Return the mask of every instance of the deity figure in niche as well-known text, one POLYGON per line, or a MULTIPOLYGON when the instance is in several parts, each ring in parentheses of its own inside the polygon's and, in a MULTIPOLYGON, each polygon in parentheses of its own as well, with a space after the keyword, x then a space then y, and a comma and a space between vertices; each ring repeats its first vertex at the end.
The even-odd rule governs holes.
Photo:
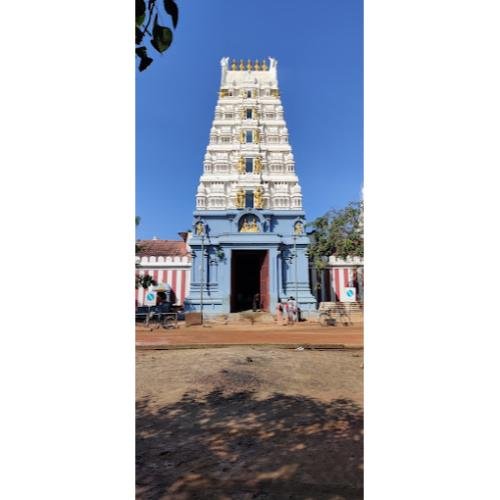
POLYGON ((200 236, 201 235, 204 233, 204 225, 202 221, 198 221, 196 224, 195 229, 195 234, 200 236))
POLYGON ((236 207, 240 209, 245 207, 245 193, 243 189, 241 189, 237 192, 236 197, 236 207))
POLYGON ((263 207, 263 191, 261 187, 259 186, 254 193, 254 207, 257 209, 262 209, 263 207))
POLYGON ((256 219, 253 217, 245 217, 240 227, 240 232, 258 232, 258 227, 256 219))
POLYGON ((294 234, 297 235, 302 235, 304 230, 303 225, 301 221, 298 221, 295 225, 294 230, 294 234))
POLYGON ((262 171, 262 166, 261 159, 258 155, 258 157, 256 157, 254 167, 254 173, 256 174, 260 174, 262 171))
POLYGON ((245 172, 245 159, 241 156, 238 163, 238 171, 240 174, 244 174, 245 172))

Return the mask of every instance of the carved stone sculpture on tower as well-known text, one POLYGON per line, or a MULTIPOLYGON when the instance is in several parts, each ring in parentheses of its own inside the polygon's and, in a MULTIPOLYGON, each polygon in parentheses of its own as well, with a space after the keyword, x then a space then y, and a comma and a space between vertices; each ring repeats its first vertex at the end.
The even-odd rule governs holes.
POLYGON ((236 195, 236 207, 240 209, 245 207, 245 194, 243 189, 241 188, 240 188, 236 195))
POLYGON ((294 230, 294 234, 297 235, 302 235, 304 230, 302 222, 298 221, 295 225, 294 230))
POLYGON ((254 173, 257 174, 261 174, 262 170, 262 165, 260 156, 257 156, 254 163, 254 173))
POLYGON ((245 172, 245 159, 241 156, 238 163, 238 170, 239 174, 244 174, 245 172))
POLYGON ((203 222, 199 221, 198 221, 195 227, 195 229, 196 235, 200 236, 203 235, 204 229, 204 227, 203 222))
POLYGON ((263 192, 262 187, 259 186, 255 191, 254 194, 254 207, 258 209, 262 209, 263 207, 263 192))
POLYGON ((253 217, 245 217, 245 218, 242 223, 240 228, 240 232, 257 232, 259 231, 256 219, 253 217))

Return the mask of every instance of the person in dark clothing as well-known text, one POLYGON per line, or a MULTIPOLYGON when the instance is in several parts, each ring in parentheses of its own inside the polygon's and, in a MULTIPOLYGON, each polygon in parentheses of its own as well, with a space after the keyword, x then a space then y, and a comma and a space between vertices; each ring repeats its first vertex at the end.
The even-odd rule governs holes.
POLYGON ((260 304, 260 294, 258 293, 256 293, 253 298, 253 304, 252 308, 254 312, 261 309, 260 304))

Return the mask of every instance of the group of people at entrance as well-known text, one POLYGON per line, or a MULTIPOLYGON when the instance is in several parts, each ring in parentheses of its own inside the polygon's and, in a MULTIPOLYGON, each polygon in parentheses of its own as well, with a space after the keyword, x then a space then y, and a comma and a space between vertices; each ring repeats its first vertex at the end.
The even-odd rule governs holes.
POLYGON ((293 324, 300 320, 300 311, 296 301, 292 295, 286 300, 279 300, 276 306, 276 318, 278 325, 284 325, 282 326, 293 324))

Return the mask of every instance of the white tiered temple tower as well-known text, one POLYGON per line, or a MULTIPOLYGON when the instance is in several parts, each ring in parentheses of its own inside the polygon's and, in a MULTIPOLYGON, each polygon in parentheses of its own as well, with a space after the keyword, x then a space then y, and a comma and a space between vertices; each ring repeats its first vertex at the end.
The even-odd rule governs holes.
POLYGON ((305 214, 302 208, 302 196, 281 102, 277 74, 277 61, 271 57, 268 62, 234 61, 230 64, 227 57, 221 60, 221 82, 219 95, 197 192, 193 236, 190 241, 193 257, 193 269, 190 295, 185 302, 187 310, 202 310, 209 314, 235 312, 251 308, 257 299, 262 310, 274 311, 277 300, 295 296, 306 316, 315 308, 315 300, 310 291, 306 250, 309 240, 304 231, 305 214))

